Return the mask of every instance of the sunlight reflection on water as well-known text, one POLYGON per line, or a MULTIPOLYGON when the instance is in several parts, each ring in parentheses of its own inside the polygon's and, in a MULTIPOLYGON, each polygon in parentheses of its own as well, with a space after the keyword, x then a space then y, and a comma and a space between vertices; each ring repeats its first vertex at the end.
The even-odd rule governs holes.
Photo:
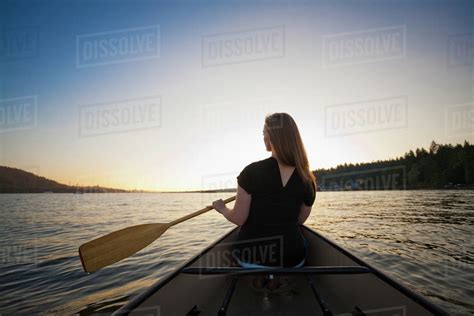
MULTIPOLYGON (((127 226, 143 223, 167 222, 199 209, 219 198, 224 198, 233 194, 174 194, 34 194, 0 195, 2 217, 0 243, 1 254, 0 277, 0 313, 76 313, 109 312, 116 309, 212 242, 234 226, 213 211, 173 227, 156 242, 130 258, 90 275, 83 273, 77 253, 78 245, 102 235, 127 226)), ((474 295, 474 246, 472 230, 474 223, 474 191, 381 191, 375 192, 318 192, 315 208, 306 224, 322 233, 434 302, 457 314, 471 314, 474 310, 472 299, 474 295)))

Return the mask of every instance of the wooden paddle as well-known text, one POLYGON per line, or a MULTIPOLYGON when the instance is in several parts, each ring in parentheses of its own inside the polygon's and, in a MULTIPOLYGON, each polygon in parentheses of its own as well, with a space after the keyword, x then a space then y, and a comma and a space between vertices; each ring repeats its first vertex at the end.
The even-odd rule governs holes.
MULTIPOLYGON (((128 227, 108 234, 93 240, 84 244, 79 247, 79 254, 84 271, 90 273, 117 262, 130 256, 149 245, 163 234, 170 227, 214 209, 214 206, 208 206, 200 210, 187 215, 168 223, 158 223, 144 224, 128 227)), ((228 203, 236 200, 236 195, 225 200, 224 203, 228 203)))

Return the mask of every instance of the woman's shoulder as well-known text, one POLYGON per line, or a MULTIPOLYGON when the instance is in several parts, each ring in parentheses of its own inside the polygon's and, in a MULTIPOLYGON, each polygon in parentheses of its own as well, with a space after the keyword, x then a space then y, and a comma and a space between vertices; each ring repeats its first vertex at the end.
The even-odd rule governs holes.
POLYGON ((268 158, 253 162, 247 165, 244 169, 251 170, 259 170, 268 166, 272 163, 272 157, 270 157, 268 158))

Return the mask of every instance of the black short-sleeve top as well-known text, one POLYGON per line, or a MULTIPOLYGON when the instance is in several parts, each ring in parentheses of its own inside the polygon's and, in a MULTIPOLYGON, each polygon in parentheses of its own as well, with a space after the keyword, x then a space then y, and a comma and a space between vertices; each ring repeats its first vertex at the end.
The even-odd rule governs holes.
POLYGON ((249 261, 261 261, 252 263, 267 265, 274 265, 293 266, 299 263, 304 257, 304 245, 298 222, 300 210, 303 203, 309 206, 313 205, 316 194, 315 185, 308 185, 303 182, 296 169, 293 172, 285 186, 283 186, 277 160, 273 156, 263 160, 252 163, 244 168, 237 178, 239 186, 252 196, 248 218, 239 231, 239 241, 277 236, 281 242, 278 246, 283 261, 275 264, 263 258, 259 258, 249 261))

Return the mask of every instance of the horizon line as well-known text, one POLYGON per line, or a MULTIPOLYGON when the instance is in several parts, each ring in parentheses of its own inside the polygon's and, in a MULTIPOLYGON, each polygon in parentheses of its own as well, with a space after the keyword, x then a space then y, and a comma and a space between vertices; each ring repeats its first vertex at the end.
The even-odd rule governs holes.
MULTIPOLYGON (((212 189, 208 190, 199 189, 193 190, 181 190, 177 189, 169 190, 161 190, 139 189, 128 189, 116 188, 99 185, 72 185, 63 183, 39 174, 16 167, 7 165, 0 165, 0 167, 3 167, 15 169, 30 173, 36 176, 44 178, 72 188, 74 187, 81 188, 93 188, 95 187, 112 190, 120 190, 127 191, 125 193, 138 193, 136 192, 145 193, 209 193, 232 192, 236 192, 237 188, 212 189)), ((422 150, 426 150, 425 147, 417 147, 415 150, 411 149, 404 153, 398 156, 390 158, 386 158, 382 160, 374 160, 367 162, 346 162, 342 164, 338 164, 334 166, 323 168, 318 168, 311 170, 313 173, 317 171, 335 169, 339 167, 343 167, 346 165, 362 165, 394 160, 399 159, 410 152, 415 152, 415 154, 418 149, 422 150)), ((467 144, 471 143, 466 139, 461 143, 443 143, 438 143, 433 140, 429 145, 433 144, 444 146, 455 146, 467 144)))

